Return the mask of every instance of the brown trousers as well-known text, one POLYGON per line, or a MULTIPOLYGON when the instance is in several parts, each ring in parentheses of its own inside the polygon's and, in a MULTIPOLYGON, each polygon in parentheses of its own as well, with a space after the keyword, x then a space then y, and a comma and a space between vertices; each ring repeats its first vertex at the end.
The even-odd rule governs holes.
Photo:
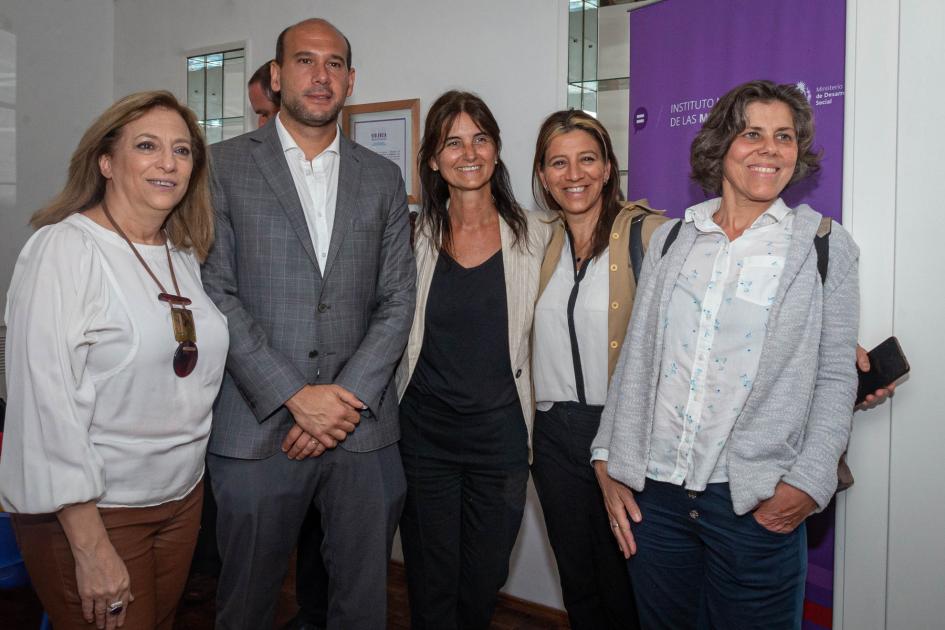
MULTIPOLYGON (((100 508, 100 513, 110 540, 129 572, 131 592, 135 599, 127 607, 124 628, 147 630, 172 630, 177 606, 185 585, 199 528, 204 487, 202 480, 195 489, 183 499, 145 508, 100 508)), ((31 515, 12 515, 18 542, 32 582, 55 630, 88 630, 95 627, 84 620, 77 588, 74 558, 67 538, 55 514, 31 515)))

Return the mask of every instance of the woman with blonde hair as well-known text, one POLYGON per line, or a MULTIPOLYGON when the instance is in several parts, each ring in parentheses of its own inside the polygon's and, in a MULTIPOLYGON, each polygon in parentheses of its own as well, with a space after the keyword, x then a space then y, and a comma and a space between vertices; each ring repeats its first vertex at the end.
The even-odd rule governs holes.
POLYGON ((619 168, 609 134, 600 122, 579 109, 551 113, 539 130, 533 166, 533 187, 537 202, 557 215, 552 238, 542 263, 533 342, 533 371, 537 406, 533 438, 533 476, 559 572, 565 606, 573 629, 613 630, 639 627, 625 563, 613 540, 606 511, 590 460, 590 443, 596 433, 609 382, 618 358, 633 305, 636 283, 634 261, 641 261, 651 235, 665 219, 648 208, 645 202, 624 202, 619 185, 619 168))
POLYGON ((37 230, 20 253, 9 290, 6 310, 8 409, 4 448, 0 463, 0 502, 13 514, 14 527, 36 591, 57 630, 95 627, 171 628, 199 527, 205 451, 210 428, 211 406, 221 382, 228 343, 226 321, 202 290, 199 263, 211 247, 213 237, 206 147, 194 115, 166 91, 132 94, 111 106, 86 131, 72 157, 66 187, 50 205, 33 216, 31 224, 37 230))

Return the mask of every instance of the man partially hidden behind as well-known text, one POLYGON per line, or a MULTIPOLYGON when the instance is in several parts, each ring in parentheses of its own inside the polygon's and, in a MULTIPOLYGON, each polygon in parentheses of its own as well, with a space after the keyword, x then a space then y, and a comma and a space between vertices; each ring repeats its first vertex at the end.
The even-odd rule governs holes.
POLYGON ((271 64, 275 63, 275 60, 270 60, 259 67, 251 77, 247 85, 248 97, 251 106, 257 117, 257 127, 262 127, 279 112, 281 104, 281 93, 273 90, 271 86, 271 64))
POLYGON ((384 629, 386 621, 386 576, 392 538, 403 503, 405 485, 397 444, 399 429, 393 371, 405 345, 414 307, 415 266, 410 248, 406 197, 400 171, 394 164, 347 140, 338 130, 337 117, 355 82, 348 40, 329 22, 312 18, 288 28, 279 36, 271 87, 281 93, 282 107, 274 123, 213 147, 214 203, 217 214, 216 242, 202 273, 207 291, 228 318, 231 338, 226 374, 215 411, 208 461, 219 509, 218 535, 223 563, 218 589, 217 628, 272 628, 276 602, 289 557, 309 505, 318 508, 324 533, 322 552, 329 575, 328 629, 384 629))

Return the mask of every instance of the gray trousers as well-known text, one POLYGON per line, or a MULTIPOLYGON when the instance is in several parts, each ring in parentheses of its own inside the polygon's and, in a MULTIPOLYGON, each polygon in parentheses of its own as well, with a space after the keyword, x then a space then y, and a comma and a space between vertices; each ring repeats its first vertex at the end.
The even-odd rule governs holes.
POLYGON ((208 454, 207 461, 218 506, 217 531, 222 567, 218 585, 216 625, 217 630, 254 630, 273 627, 277 597, 288 568, 289 559, 310 502, 321 512, 324 535, 321 551, 329 575, 328 630, 384 630, 386 626, 386 580, 393 536, 402 510, 406 486, 397 444, 367 453, 351 453, 339 447, 301 462, 290 460, 282 452, 261 460, 237 459, 208 454))

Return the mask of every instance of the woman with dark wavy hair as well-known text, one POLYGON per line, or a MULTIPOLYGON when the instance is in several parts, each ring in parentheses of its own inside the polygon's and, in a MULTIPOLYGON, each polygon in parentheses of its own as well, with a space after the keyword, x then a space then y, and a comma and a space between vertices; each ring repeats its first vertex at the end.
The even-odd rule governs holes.
POLYGON ((549 229, 537 213, 526 213, 514 199, 506 168, 501 159, 499 127, 482 99, 467 92, 449 91, 438 98, 428 113, 418 161, 422 201, 415 242, 418 271, 417 309, 406 350, 397 372, 402 432, 400 446, 408 487, 404 512, 400 523, 413 628, 488 628, 498 593, 507 578, 510 554, 523 516, 528 474, 529 434, 534 411, 530 375, 530 335, 541 260, 549 229))
POLYGON ((33 215, 31 222, 36 231, 19 255, 8 294, 6 352, 9 401, 3 455, 0 459, 0 501, 12 513, 19 544, 35 588, 56 630, 122 627, 170 630, 187 575, 200 523, 204 465, 214 399, 221 383, 229 339, 226 320, 203 290, 199 262, 205 258, 213 242, 213 211, 210 203, 206 146, 194 114, 166 90, 131 94, 108 108, 86 131, 73 155, 65 188, 49 206, 33 215))
POLYGON ((615 371, 592 453, 615 537, 627 560, 643 628, 800 628, 807 555, 805 518, 827 506, 837 488, 837 463, 847 444, 857 383, 855 363, 859 296, 856 245, 844 230, 804 204, 792 209, 779 197, 785 188, 817 169, 810 105, 794 86, 755 80, 735 87, 718 101, 691 147, 692 177, 708 192, 722 195, 687 209, 684 220, 666 223, 654 233, 622 354, 615 371), (819 268, 822 246, 830 253, 824 274, 819 268))

